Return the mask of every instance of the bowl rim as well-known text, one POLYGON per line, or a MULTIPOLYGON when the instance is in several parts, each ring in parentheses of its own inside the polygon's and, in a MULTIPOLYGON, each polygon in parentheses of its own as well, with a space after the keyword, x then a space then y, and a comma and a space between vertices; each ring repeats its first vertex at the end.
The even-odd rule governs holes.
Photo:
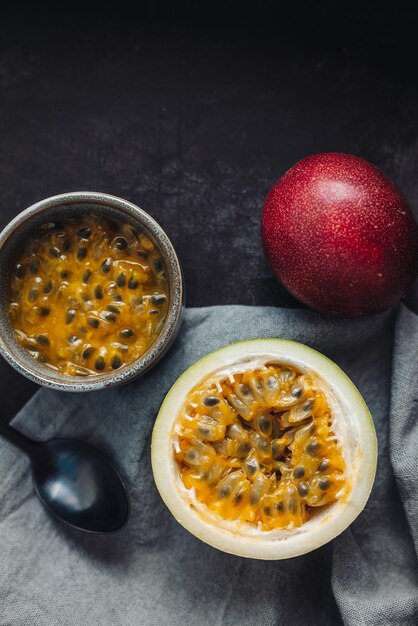
POLYGON ((51 375, 31 367, 31 361, 36 362, 28 353, 28 360, 13 355, 9 342, 0 331, 0 354, 17 371, 36 384, 57 390, 75 392, 95 391, 110 388, 126 383, 143 374, 163 356, 174 340, 179 329, 184 308, 184 288, 182 270, 175 250, 167 234, 154 218, 143 209, 128 200, 103 192, 83 191, 72 191, 50 196, 31 205, 22 211, 9 222, 0 233, 0 266, 4 246, 9 239, 25 223, 48 209, 72 203, 89 203, 107 206, 128 216, 137 221, 150 232, 160 250, 167 267, 168 279, 170 291, 167 314, 162 329, 154 342, 142 356, 120 370, 81 379, 73 378, 60 374, 57 378, 51 369, 51 375))

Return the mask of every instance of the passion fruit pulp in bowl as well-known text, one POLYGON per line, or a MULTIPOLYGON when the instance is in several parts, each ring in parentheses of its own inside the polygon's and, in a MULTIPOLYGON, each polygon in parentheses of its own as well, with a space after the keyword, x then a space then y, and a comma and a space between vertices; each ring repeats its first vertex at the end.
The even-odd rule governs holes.
POLYGON ((84 377, 112 371, 129 364, 143 355, 159 334, 166 318, 168 303, 168 285, 160 252, 148 236, 130 224, 91 215, 69 218, 63 222, 48 222, 32 235, 17 259, 10 278, 8 312, 13 325, 17 341, 28 350, 32 357, 49 368, 69 376, 84 377))
POLYGON ((162 497, 174 516, 185 528, 212 546, 237 555, 263 559, 281 559, 299 555, 319 547, 341 533, 357 516, 366 504, 375 477, 377 448, 375 431, 370 413, 358 390, 337 365, 321 354, 302 344, 278 339, 260 339, 233 344, 207 356, 188 369, 174 385, 164 400, 155 424, 152 443, 152 462, 155 481, 162 497))

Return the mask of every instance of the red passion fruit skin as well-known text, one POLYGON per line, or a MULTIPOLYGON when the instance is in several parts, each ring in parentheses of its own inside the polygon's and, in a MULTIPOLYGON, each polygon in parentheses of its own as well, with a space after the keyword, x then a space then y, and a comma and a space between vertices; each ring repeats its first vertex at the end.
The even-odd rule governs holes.
POLYGON ((262 216, 262 236, 267 259, 280 282, 299 300, 311 307, 326 312, 354 317, 372 314, 386 309, 395 303, 404 295, 415 278, 418 268, 418 227, 407 201, 397 188, 373 165, 361 158, 343 153, 324 153, 308 157, 300 161, 283 175, 271 189, 265 201, 262 216))

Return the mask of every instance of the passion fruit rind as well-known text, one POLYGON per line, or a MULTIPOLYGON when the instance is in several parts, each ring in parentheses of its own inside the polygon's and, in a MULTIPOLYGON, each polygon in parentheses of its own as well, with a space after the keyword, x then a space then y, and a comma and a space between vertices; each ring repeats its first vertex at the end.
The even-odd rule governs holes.
POLYGON ((181 479, 186 489, 193 489, 197 500, 214 513, 224 518, 258 525, 263 531, 299 526, 310 518, 312 507, 325 506, 348 493, 349 484, 345 476, 345 464, 340 446, 332 429, 332 415, 325 395, 312 378, 291 367, 270 363, 257 368, 233 372, 225 371, 209 377, 189 394, 172 430, 175 459, 179 462, 181 479))
MULTIPOLYGON (((278 339, 253 339, 232 344, 208 355, 193 365, 177 380, 162 403, 154 428, 152 440, 152 466, 156 484, 164 501, 179 523, 204 542, 226 552, 241 556, 262 559, 283 559, 306 553, 328 542, 348 527, 365 506, 374 481, 377 457, 377 441, 372 417, 361 395, 351 381, 337 365, 320 353, 300 343, 278 339), (332 417, 331 427, 335 437, 335 446, 342 460, 339 470, 344 478, 344 493, 325 506, 304 505, 310 517, 299 526, 291 523, 284 527, 276 523, 271 530, 263 529, 262 524, 246 520, 223 517, 198 499, 195 487, 187 489, 182 479, 180 470, 193 467, 176 459, 173 447, 177 434, 175 429, 190 394, 205 388, 206 381, 217 378, 219 373, 228 371, 231 375, 259 370, 274 364, 281 371, 294 370, 296 377, 305 377, 314 383, 305 392, 315 396, 313 389, 324 398, 332 417)), ((240 425, 251 434, 247 422, 241 417, 237 417, 240 425)), ((305 481, 291 475, 292 486, 305 481)), ((320 464, 323 455, 311 456, 320 464)), ((221 442, 202 442, 213 447, 221 442)), ((298 467, 292 463, 292 473, 298 467)), ((233 424, 226 424, 226 432, 233 424)), ((256 428, 251 430, 260 435, 256 428)))

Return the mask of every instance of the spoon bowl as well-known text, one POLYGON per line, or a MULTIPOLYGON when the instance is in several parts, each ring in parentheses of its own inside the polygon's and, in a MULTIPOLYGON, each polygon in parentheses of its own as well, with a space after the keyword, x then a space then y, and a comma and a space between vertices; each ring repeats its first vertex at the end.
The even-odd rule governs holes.
POLYGON ((130 504, 127 490, 119 473, 104 454, 86 442, 74 439, 53 439, 45 442, 35 441, 0 420, 0 435, 27 454, 31 459, 35 491, 41 501, 50 512, 66 524, 83 531, 94 533, 111 533, 122 529, 127 523, 130 513, 130 504))
POLYGON ((98 450, 85 442, 73 439, 55 439, 40 444, 33 458, 33 474, 35 490, 40 499, 50 512, 71 526, 93 533, 110 533, 121 529, 126 525, 129 515, 129 502, 122 480, 109 460, 98 450))

